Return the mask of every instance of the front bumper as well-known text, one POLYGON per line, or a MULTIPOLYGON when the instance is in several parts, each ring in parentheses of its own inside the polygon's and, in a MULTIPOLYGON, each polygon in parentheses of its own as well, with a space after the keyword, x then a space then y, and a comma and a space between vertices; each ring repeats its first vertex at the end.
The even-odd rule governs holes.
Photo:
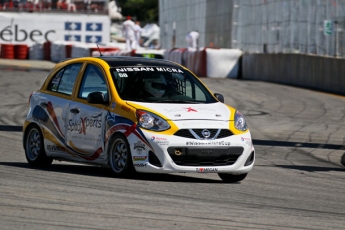
POLYGON ((131 150, 133 163, 136 171, 148 173, 172 173, 179 172, 184 173, 189 172, 212 173, 223 173, 240 174, 247 173, 252 170, 255 159, 255 152, 250 133, 250 131, 240 135, 234 135, 224 138, 213 140, 200 140, 192 139, 171 135, 164 135, 142 130, 147 140, 147 144, 142 143, 139 139, 131 138, 131 150))

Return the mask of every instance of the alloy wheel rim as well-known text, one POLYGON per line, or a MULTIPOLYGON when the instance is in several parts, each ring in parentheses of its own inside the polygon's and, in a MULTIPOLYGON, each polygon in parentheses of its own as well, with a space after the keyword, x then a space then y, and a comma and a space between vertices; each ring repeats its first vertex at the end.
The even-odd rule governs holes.
POLYGON ((125 144, 124 141, 120 140, 117 140, 114 144, 112 149, 111 160, 112 168, 117 172, 121 172, 124 168, 127 162, 127 149, 125 144))
POLYGON ((27 148, 28 156, 30 160, 35 160, 38 156, 41 149, 41 139, 39 133, 36 129, 32 129, 29 134, 28 136, 27 143, 27 148))

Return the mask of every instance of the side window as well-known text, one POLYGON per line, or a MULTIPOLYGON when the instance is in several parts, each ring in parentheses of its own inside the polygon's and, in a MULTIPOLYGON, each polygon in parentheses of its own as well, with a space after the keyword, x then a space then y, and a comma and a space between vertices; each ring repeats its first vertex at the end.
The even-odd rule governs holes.
POLYGON ((205 93, 197 86, 192 82, 188 79, 186 82, 186 86, 187 90, 186 96, 193 98, 198 101, 205 101, 206 99, 205 93))
POLYGON ((108 90, 106 82, 104 76, 102 72, 97 66, 90 64, 89 64, 85 70, 80 89, 78 96, 79 98, 86 99, 89 93, 94 92, 102 92, 105 96, 107 99, 108 95, 108 90))
POLYGON ((76 63, 78 64, 74 64, 67 66, 58 72, 52 79, 48 86, 48 90, 65 94, 70 95, 72 94, 73 88, 77 77, 82 65, 82 63, 76 63))

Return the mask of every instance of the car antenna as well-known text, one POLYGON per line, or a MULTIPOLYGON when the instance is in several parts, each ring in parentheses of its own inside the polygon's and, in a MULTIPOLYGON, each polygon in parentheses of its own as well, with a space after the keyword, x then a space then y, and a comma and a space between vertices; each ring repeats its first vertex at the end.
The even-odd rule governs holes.
POLYGON ((103 56, 101 52, 98 44, 97 42, 96 44, 98 48, 99 54, 100 52, 100 57, 104 57, 103 56))

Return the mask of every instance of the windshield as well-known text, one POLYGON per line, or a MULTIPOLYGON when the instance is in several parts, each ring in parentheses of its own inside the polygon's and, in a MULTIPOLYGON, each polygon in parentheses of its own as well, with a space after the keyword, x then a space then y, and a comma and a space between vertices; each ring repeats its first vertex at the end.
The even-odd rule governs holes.
POLYGON ((170 103, 215 103, 217 101, 209 92, 200 81, 187 71, 183 69, 167 67, 143 66, 139 66, 131 67, 128 66, 124 67, 115 67, 110 69, 117 90, 121 99, 125 100, 145 102, 170 103))

